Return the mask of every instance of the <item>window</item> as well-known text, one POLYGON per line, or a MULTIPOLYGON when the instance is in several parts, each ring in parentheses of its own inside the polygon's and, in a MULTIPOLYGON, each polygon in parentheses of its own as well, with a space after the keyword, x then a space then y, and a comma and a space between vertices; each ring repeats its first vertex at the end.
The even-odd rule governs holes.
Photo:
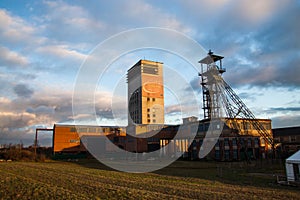
POLYGON ((150 98, 148 96, 147 101, 150 101, 150 98))
POLYGON ((156 123, 156 121, 157 120, 153 119, 153 123, 156 123))
POLYGON ((150 118, 150 114, 147 114, 147 117, 150 118))
POLYGON ((92 133, 96 133, 96 128, 90 128, 89 127, 88 132, 92 133))
POLYGON ((224 140, 224 146, 229 146, 229 140, 230 139, 226 138, 224 140))
POLYGON ((150 123, 150 119, 146 120, 149 122, 147 123, 150 123))
POLYGON ((79 132, 87 132, 87 128, 79 128, 79 132))
POLYGON ((156 75, 158 74, 158 71, 156 66, 150 66, 152 67, 148 66, 144 66, 143 69, 143 73, 151 74, 156 75))
POLYGON ((220 157, 220 152, 221 151, 217 150, 215 152, 215 159, 218 159, 219 161, 220 157))
POLYGON ((156 117, 156 114, 151 115, 154 117, 156 117))
POLYGON ((271 124, 269 123, 265 123, 265 129, 270 130, 271 128, 271 124))
POLYGON ((240 140, 240 145, 243 146, 244 146, 244 139, 242 137, 240 140))
POLYGON ((252 143, 251 138, 248 138, 247 142, 248 146, 252 146, 252 143))
POLYGON ((237 140, 236 139, 232 139, 232 145, 235 146, 237 145, 237 140))
POLYGON ((229 150, 225 150, 225 159, 228 160, 229 160, 230 156, 230 154, 229 150))
POLYGON ((290 141, 292 142, 296 142, 296 137, 294 136, 290 136, 290 141))
POLYGON ((155 101, 155 98, 152 98, 152 101, 155 101))
POLYGON ((71 127, 70 130, 70 132, 76 132, 76 128, 75 127, 71 127))
POLYGON ((147 112, 150 112, 150 109, 148 107, 147 112))
POLYGON ((233 150, 233 159, 237 160, 238 158, 238 150, 233 150))

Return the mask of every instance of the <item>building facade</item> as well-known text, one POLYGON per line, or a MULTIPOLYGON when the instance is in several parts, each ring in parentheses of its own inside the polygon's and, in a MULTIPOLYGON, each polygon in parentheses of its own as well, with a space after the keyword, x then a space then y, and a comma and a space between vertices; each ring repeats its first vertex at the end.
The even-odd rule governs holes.
POLYGON ((85 137, 109 137, 113 135, 121 136, 125 136, 126 134, 126 129, 121 127, 105 126, 107 127, 99 126, 74 125, 56 124, 55 124, 53 128, 53 152, 54 154, 59 153, 75 153, 86 152, 86 149, 81 140, 85 137))
POLYGON ((285 153, 290 154, 300 150, 300 128, 299 126, 297 127, 291 127, 279 128, 273 129, 273 136, 276 143, 278 144, 277 149, 278 149, 285 153))
POLYGON ((146 60, 139 60, 134 66, 129 69, 127 74, 128 90, 128 125, 153 124, 164 124, 164 98, 163 75, 163 63, 146 60))

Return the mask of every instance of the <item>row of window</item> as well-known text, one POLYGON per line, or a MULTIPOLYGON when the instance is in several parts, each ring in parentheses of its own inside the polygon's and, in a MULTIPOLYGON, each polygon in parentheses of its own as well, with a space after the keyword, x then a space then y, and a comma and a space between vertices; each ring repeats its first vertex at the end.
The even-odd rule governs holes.
MULTIPOLYGON (((244 138, 237 140, 239 139, 233 138, 231 141, 232 146, 236 146, 238 143, 239 140, 239 144, 243 146, 243 144, 244 146, 246 142, 247 144, 247 146, 252 146, 252 142, 253 140, 252 138, 244 139, 244 138)), ((228 146, 230 145, 229 138, 224 138, 223 143, 224 146, 228 146)), ((255 138, 254 141, 254 145, 258 146, 259 144, 259 138, 255 138)), ((215 145, 216 146, 220 146, 220 144, 219 139, 215 145)))
MULTIPOLYGON (((156 119, 154 119, 153 118, 152 123, 156 123, 156 119)), ((148 121, 146 122, 151 123, 151 120, 149 119, 146 120, 148 121)))
MULTIPOLYGON (((249 122, 242 122, 244 123, 240 123, 236 124, 238 125, 240 129, 249 130, 256 129, 255 126, 251 125, 251 123, 249 122)), ((270 130, 271 128, 271 124, 269 123, 259 123, 258 127, 259 126, 263 126, 261 127, 267 130, 270 130)))
POLYGON ((147 97, 147 101, 151 101, 151 98, 152 100, 153 101, 157 100, 154 98, 152 98, 147 97))
MULTIPOLYGON (((208 130, 211 124, 213 131, 214 130, 218 130, 222 127, 221 126, 219 123, 215 123, 209 124, 211 123, 206 123, 204 124, 199 124, 198 130, 199 132, 203 132, 208 131, 208 130)), ((241 126, 244 124, 240 124, 239 122, 238 127, 239 125, 240 129, 247 130, 251 130, 251 128, 253 128, 250 124, 250 123, 245 124, 247 125, 241 126)), ((269 130, 271 129, 271 125, 268 123, 263 124, 261 125, 264 126, 265 129, 269 130)))
POLYGON ((78 127, 71 127, 70 130, 70 132, 74 132, 87 133, 99 133, 110 132, 114 133, 115 132, 119 132, 120 130, 116 128, 117 129, 108 128, 104 127, 106 128, 98 128, 92 127, 86 128, 80 127, 76 128, 78 127))
MULTIPOLYGON (((229 150, 225 150, 224 153, 224 158, 225 160, 229 160, 230 158, 230 152, 229 150)), ((238 159, 238 150, 233 150, 232 153, 232 159, 238 159)), ((220 156, 220 150, 215 150, 215 159, 221 159, 220 156)))
POLYGON ((145 66, 141 67, 142 74, 143 73, 145 73, 154 75, 158 75, 158 67, 156 66, 151 67, 153 66, 149 67, 151 66, 145 66))

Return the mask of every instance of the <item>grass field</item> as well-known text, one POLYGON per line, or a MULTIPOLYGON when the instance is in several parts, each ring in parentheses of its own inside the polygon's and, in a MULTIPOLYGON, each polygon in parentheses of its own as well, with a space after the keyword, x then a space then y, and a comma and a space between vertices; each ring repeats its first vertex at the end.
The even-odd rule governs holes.
POLYGON ((168 167, 153 173, 137 174, 132 174, 110 170, 94 161, 80 161, 75 163, 52 161, 50 162, 6 162, 0 163, 0 199, 300 199, 300 192, 299 188, 292 188, 285 186, 280 186, 276 184, 272 173, 282 173, 282 167, 277 165, 259 169, 246 168, 236 163, 182 162, 184 161, 178 161, 168 167))

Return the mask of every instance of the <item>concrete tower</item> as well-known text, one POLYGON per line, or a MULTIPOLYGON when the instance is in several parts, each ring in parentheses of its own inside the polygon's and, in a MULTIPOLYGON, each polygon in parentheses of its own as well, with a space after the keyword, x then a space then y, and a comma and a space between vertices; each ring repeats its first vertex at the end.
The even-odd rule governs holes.
POLYGON ((134 66, 129 69, 127 74, 128 90, 128 124, 131 125, 136 124, 140 125, 145 124, 164 124, 164 98, 163 75, 163 63, 146 60, 139 60, 134 66))

